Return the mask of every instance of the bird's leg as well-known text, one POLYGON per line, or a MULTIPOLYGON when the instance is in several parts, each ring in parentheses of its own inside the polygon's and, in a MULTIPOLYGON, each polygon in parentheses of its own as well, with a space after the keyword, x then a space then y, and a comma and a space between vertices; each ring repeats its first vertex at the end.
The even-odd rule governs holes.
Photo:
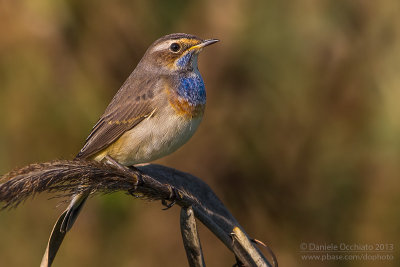
MULTIPOLYGON (((170 193, 169 197, 161 200, 162 204, 166 207, 162 210, 167 210, 176 204, 176 200, 179 195, 176 189, 168 184, 168 188, 170 192, 170 193), (171 201, 168 204, 167 201, 171 201)), ((140 172, 136 167, 132 166, 128 167, 123 165, 119 163, 114 159, 110 156, 108 155, 103 158, 109 162, 109 163, 117 168, 122 171, 127 173, 132 174, 131 171, 132 169, 140 173, 140 172)), ((129 193, 132 194, 135 192, 138 185, 143 184, 143 182, 140 176, 141 175, 138 175, 134 177, 138 179, 137 180, 134 186, 130 191, 129 189, 129 193)))
POLYGON ((125 172, 130 170, 125 166, 119 163, 114 159, 111 156, 107 155, 106 155, 104 159, 106 159, 108 162, 109 163, 115 167, 116 167, 120 170, 125 172))
POLYGON ((140 175, 140 170, 133 166, 128 167, 123 165, 119 163, 109 155, 106 155, 105 158, 108 162, 109 163, 117 168, 122 171, 131 175, 132 175, 132 169, 138 173, 138 175, 134 175, 135 179, 136 179, 135 183, 133 187, 129 192, 131 194, 136 191, 137 186, 144 183, 143 182, 142 179, 140 175))

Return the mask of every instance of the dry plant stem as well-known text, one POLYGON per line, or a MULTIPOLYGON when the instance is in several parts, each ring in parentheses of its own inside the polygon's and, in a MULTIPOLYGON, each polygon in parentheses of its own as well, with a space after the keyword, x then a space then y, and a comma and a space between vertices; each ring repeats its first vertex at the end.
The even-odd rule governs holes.
POLYGON ((264 243, 261 241, 256 239, 252 239, 251 241, 256 244, 259 245, 265 249, 269 253, 272 258, 273 267, 278 267, 278 262, 276 256, 269 246, 268 246, 264 243))
POLYGON ((67 211, 64 211, 60 216, 57 221, 52 230, 46 249, 41 262, 40 267, 46 267, 51 266, 57 253, 60 246, 66 234, 66 232, 62 232, 61 229, 62 224, 65 214, 66 216, 67 211))
POLYGON ((191 207, 186 208, 182 207, 180 215, 180 219, 181 231, 183 242, 187 256, 188 261, 190 267, 205 267, 205 264, 200 241, 198 234, 197 229, 194 213, 191 207))
MULTIPOLYGON (((251 243, 246 233, 206 183, 190 174, 156 164, 140 165, 122 170, 108 164, 86 161, 74 160, 72 161, 56 161, 38 164, 33 164, 5 175, 3 178, 7 181, 0 185, 0 202, 4 203, 4 207, 14 207, 37 193, 44 192, 56 192, 59 197, 69 197, 84 190, 94 193, 111 193, 119 191, 124 191, 130 194, 141 195, 146 199, 155 200, 170 199, 172 195, 177 205, 186 208, 191 206, 195 216, 208 228, 247 266, 272 266, 253 243, 251 243)), ((49 241, 49 246, 41 266, 50 266, 64 236, 60 234, 56 223, 49 241)))
POLYGON ((264 260, 258 252, 258 251, 251 249, 255 247, 254 246, 252 242, 248 239, 246 235, 239 227, 234 227, 233 232, 231 234, 233 242, 233 251, 238 258, 239 258, 241 262, 245 264, 246 266, 251 263, 253 267, 254 266, 267 266, 264 261, 264 260))
MULTIPOLYGON (((67 210, 60 215, 55 224, 50 235, 50 236, 40 267, 44 267, 51 266, 60 247, 64 239, 66 232, 61 230, 62 224, 64 220, 67 210)), ((107 156, 104 163, 109 164, 122 171, 122 172, 126 172, 127 168, 115 162, 112 158, 107 156)), ((138 177, 131 174, 135 183, 139 182, 138 177)))

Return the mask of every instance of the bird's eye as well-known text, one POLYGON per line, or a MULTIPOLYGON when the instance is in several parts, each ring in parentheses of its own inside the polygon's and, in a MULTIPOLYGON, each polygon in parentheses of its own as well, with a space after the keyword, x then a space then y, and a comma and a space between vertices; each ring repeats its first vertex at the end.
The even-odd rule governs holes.
POLYGON ((180 50, 181 46, 177 43, 172 43, 170 46, 170 50, 173 52, 178 52, 180 50))

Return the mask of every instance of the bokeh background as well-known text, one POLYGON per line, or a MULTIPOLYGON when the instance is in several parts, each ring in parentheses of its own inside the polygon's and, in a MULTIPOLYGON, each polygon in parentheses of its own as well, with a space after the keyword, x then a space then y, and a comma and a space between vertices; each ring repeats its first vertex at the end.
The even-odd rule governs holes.
MULTIPOLYGON (((43 0, 0 0, 0 174, 29 163, 60 159, 71 159, 80 149, 84 140, 114 94, 133 69, 149 45, 162 35, 174 32, 187 32, 206 38, 219 38, 221 42, 205 50, 200 57, 199 67, 206 83, 208 99, 205 117, 197 133, 182 149, 158 162, 194 174, 208 182, 249 234, 269 244, 277 256, 281 266, 400 266, 400 104, 400 1, 326 0, 280 1, 210 0, 205 1, 43 0), (300 260, 299 246, 302 242, 363 244, 394 243, 394 261, 340 261, 316 262, 300 260)), ((135 200, 122 194, 94 197, 88 202, 73 229, 67 237, 55 261, 55 266, 187 266, 179 228, 179 207, 162 212, 160 203, 135 200)), ((0 212, 0 266, 37 266, 41 259, 52 225, 64 208, 56 199, 48 200, 52 195, 40 195, 14 210, 0 212)), ((199 232, 208 266, 231 266, 234 262, 232 254, 201 225, 199 232)))

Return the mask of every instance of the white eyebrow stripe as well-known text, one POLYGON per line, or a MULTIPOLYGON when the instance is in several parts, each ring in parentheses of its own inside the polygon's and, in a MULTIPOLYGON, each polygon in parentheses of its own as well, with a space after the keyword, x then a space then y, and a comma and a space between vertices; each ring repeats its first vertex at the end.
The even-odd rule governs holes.
POLYGON ((168 48, 169 48, 170 45, 174 42, 176 42, 176 40, 167 40, 169 41, 165 41, 157 45, 151 49, 151 53, 158 51, 164 50, 168 48))

